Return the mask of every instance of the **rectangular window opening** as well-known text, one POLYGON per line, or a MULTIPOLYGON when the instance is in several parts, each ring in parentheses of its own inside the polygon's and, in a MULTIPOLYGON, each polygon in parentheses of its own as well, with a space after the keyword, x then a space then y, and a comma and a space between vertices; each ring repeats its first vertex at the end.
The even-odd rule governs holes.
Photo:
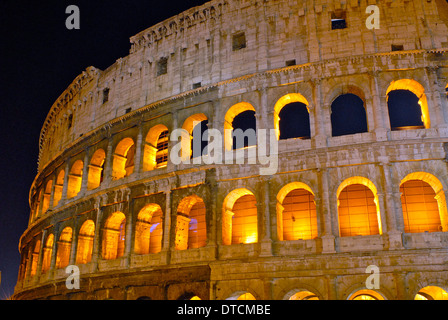
POLYGON ((331 13, 331 26, 332 30, 343 29, 347 28, 346 17, 346 12, 344 11, 339 10, 331 13))
POLYGON ((109 93, 110 89, 109 88, 105 88, 103 91, 103 97, 102 102, 103 104, 107 102, 108 102, 109 98, 109 93))
POLYGON ((404 50, 404 46, 402 45, 391 45, 391 51, 402 51, 404 50))
POLYGON ((193 89, 196 89, 201 87, 201 85, 202 87, 201 82, 198 82, 193 84, 193 89))
POLYGON ((158 60, 157 65, 157 76, 162 75, 167 73, 167 58, 162 58, 158 60))
POLYGON ((234 34, 232 40, 232 50, 235 51, 245 48, 246 48, 246 42, 245 33, 243 32, 239 32, 241 33, 234 34))
POLYGON ((292 66, 296 65, 296 60, 294 59, 292 60, 287 60, 285 63, 286 66, 292 66))

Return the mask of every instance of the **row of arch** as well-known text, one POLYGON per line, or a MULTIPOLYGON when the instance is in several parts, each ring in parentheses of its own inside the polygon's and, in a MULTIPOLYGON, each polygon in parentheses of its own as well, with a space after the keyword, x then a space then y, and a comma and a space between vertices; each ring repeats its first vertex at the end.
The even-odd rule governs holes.
MULTIPOLYGON (((432 285, 421 288, 415 296, 413 300, 448 300, 448 292, 439 286, 432 285)), ((379 292, 375 290, 363 288, 350 293, 346 300, 386 300, 385 296, 379 292)), ((320 300, 319 296, 311 291, 304 289, 292 289, 283 298, 283 300, 320 300)), ((247 291, 237 291, 229 296, 226 300, 257 300, 253 294, 247 291)), ((202 300, 198 296, 192 293, 182 295, 179 299, 186 300, 202 300)), ((151 300, 146 296, 137 298, 137 300, 151 300)))
MULTIPOLYGON (((127 231, 126 215, 119 211, 109 214, 100 232, 96 230, 94 220, 85 220, 79 230, 76 244, 73 238, 73 230, 69 225, 62 229, 56 244, 53 233, 47 235, 43 247, 39 240, 21 256, 26 260, 22 273, 22 277, 30 270, 30 276, 36 275, 40 250, 43 250, 41 272, 45 273, 51 267, 53 251, 56 249, 55 268, 63 268, 68 265, 71 255, 76 254, 74 263, 81 264, 91 262, 95 237, 101 237, 101 257, 106 260, 119 258, 124 255, 126 237, 132 237, 134 254, 153 254, 161 252, 164 233, 164 216, 161 206, 155 203, 145 205, 138 213, 132 230, 127 231)), ((400 187, 404 232, 409 233, 448 231, 448 216, 445 196, 442 185, 435 176, 424 172, 414 172, 406 176, 401 182, 400 187)), ((382 223, 377 188, 370 180, 364 177, 356 176, 344 180, 337 189, 339 236, 344 237, 377 235, 382 233, 382 223)), ((314 239, 319 236, 319 222, 314 191, 303 182, 291 182, 281 188, 276 197, 277 227, 278 240, 282 241, 314 239)), ((257 200, 253 192, 245 188, 237 188, 228 193, 223 202, 221 219, 222 223, 222 245, 258 243, 258 219, 257 200)), ((196 249, 207 245, 207 208, 203 199, 194 193, 183 198, 177 206, 174 229, 174 249, 179 250, 196 249)))
MULTIPOLYGON (((68 199, 74 198, 80 193, 84 180, 86 190, 93 190, 99 187, 105 178, 106 165, 110 166, 109 174, 111 180, 117 180, 128 176, 134 172, 135 166, 140 159, 140 152, 136 152, 136 143, 132 138, 126 137, 117 144, 112 155, 107 155, 105 150, 101 148, 97 149, 90 158, 88 165, 81 159, 76 160, 67 171, 61 168, 53 179, 48 179, 33 197, 31 220, 34 220, 49 209, 57 206, 64 196, 68 199)), ((403 79, 392 82, 387 91, 389 113, 392 130, 398 130, 416 128, 430 128, 430 122, 427 101, 424 89, 417 81, 408 79, 403 79)), ((279 140, 292 138, 307 139, 311 136, 310 127, 309 104, 306 98, 297 92, 282 96, 276 103, 274 107, 274 129, 279 140)), ((357 89, 352 89, 350 93, 342 94, 335 99, 331 106, 331 113, 332 135, 336 136, 368 132, 366 112, 363 94, 357 89)), ((257 143, 254 139, 247 138, 243 143, 238 144, 233 133, 238 129, 245 131, 249 129, 256 130, 255 108, 247 102, 241 102, 230 107, 225 116, 224 123, 224 142, 225 150, 229 150, 246 147, 257 143)), ((142 170, 147 171, 166 167, 168 162, 169 142, 169 129, 164 124, 158 124, 150 129, 145 139, 142 160, 142 170)), ((208 120, 206 114, 200 113, 188 117, 181 127, 189 134, 189 138, 182 140, 182 144, 189 144, 181 151, 188 150, 188 154, 182 154, 183 159, 193 158, 207 154, 207 143, 203 137, 207 137, 208 120)))

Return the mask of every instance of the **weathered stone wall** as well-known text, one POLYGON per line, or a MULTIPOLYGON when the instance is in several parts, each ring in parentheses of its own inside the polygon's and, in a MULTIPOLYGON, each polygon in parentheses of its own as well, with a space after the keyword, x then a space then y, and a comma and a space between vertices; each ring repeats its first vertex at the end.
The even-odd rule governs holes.
POLYGON ((445 230, 429 233, 405 233, 399 187, 406 175, 417 174, 419 179, 437 179, 440 185, 437 194, 445 208, 448 185, 447 151, 448 147, 448 101, 445 89, 448 83, 447 25, 443 21, 446 4, 435 1, 387 1, 376 4, 381 8, 381 29, 373 31, 365 27, 367 1, 350 1, 346 4, 311 1, 212 1, 155 25, 131 38, 131 55, 120 59, 105 71, 89 68, 74 81, 53 106, 42 129, 38 172, 30 191, 30 222, 20 241, 22 260, 15 295, 16 299, 135 299, 141 297, 156 299, 190 298, 194 294, 203 299, 225 299, 239 292, 250 292, 258 299, 285 299, 294 291, 306 289, 322 299, 346 299, 357 290, 365 288, 367 265, 377 265, 381 272, 381 287, 378 291, 385 299, 412 299, 421 288, 432 284, 447 289, 448 234, 445 230), (308 102, 311 138, 280 140, 278 169, 274 175, 260 175, 259 164, 210 164, 174 164, 169 161, 166 167, 149 170, 144 166, 148 132, 157 125, 165 125, 170 132, 181 127, 189 117, 201 114, 209 120, 208 127, 224 132, 226 112, 239 102, 249 103, 255 109, 257 129, 275 129, 275 104, 284 96, 293 93, 300 94, 308 102), (343 182, 352 177, 367 178, 376 188, 381 228, 380 235, 341 237, 339 231, 337 190, 343 182), (282 241, 278 233, 277 197, 283 186, 293 182, 303 183, 312 191, 316 205, 318 237, 314 239, 282 241), (424 129, 391 131, 386 96, 393 81, 409 78, 423 86, 431 125, 424 129), (255 244, 223 244, 224 202, 229 192, 239 188, 248 189, 257 199, 258 240, 255 244), (73 234, 69 264, 76 264, 77 242, 81 226, 89 219, 95 223, 92 257, 90 263, 80 264, 81 286, 80 290, 67 290, 65 269, 56 267, 59 235, 66 226, 72 228, 73 234), (205 202, 207 243, 202 248, 175 250, 177 208, 183 198, 198 195, 205 202), (364 101, 368 132, 332 137, 331 105, 335 98, 344 93, 354 93, 364 101), (160 253, 140 255, 134 252, 137 217, 141 209, 152 202, 162 209, 163 238, 160 253), (114 260, 103 259, 102 250, 107 218, 119 211, 126 217, 124 255, 114 260), (136 145, 133 174, 117 180, 111 179, 115 148, 124 138, 131 138, 136 145), (86 179, 93 154, 100 148, 105 151, 104 177, 99 187, 90 190, 86 179), (69 172, 76 160, 83 162, 81 189, 77 195, 68 199, 69 172), (331 12, 345 10, 347 29, 331 30, 331 12), (49 270, 41 272, 48 235, 54 235, 49 270), (232 51, 232 34, 245 32, 246 48, 232 51), (168 57, 167 73, 157 76, 157 61, 168 57), (58 188, 62 189, 61 199, 55 206, 54 199, 58 188), (403 45, 403 51, 391 51, 391 45, 403 45), (103 91, 109 87, 108 101, 103 103, 103 91), (64 173, 60 186, 54 185, 63 169, 64 173), (296 65, 285 66, 285 62, 293 59, 296 65), (202 86, 193 90, 193 82, 202 86))

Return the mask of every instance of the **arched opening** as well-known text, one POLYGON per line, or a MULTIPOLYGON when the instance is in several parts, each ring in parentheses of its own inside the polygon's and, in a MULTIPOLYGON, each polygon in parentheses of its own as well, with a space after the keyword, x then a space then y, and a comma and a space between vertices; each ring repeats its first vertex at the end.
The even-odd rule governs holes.
POLYGON ((82 160, 76 160, 72 166, 70 172, 69 171, 67 190, 67 199, 70 199, 74 197, 78 194, 81 189, 82 179, 83 169, 83 165, 84 165, 82 160))
POLYGON ((161 251, 163 230, 163 212, 159 205, 155 204, 148 204, 138 212, 135 235, 135 241, 134 250, 136 254, 144 254, 157 253, 161 251))
POLYGON ((341 237, 365 235, 370 235, 381 234, 381 219, 379 210, 377 192, 376 188, 370 180, 362 177, 353 177, 344 181, 339 187, 337 192, 338 204, 338 209, 339 229, 341 237))
POLYGON ((404 228, 406 233, 448 231, 448 218, 446 200, 442 185, 436 177, 426 172, 416 172, 408 175, 401 181, 400 188, 402 206, 404 223, 404 228))
POLYGON ((203 120, 195 125, 192 132, 191 147, 191 158, 201 157, 208 154, 208 147, 207 149, 208 141, 208 120, 203 120))
POLYGON ((387 101, 391 131, 426 128, 430 128, 430 121, 427 100, 423 86, 411 79, 403 79, 392 82, 387 91, 387 101))
POLYGON ((234 244, 243 244, 256 243, 258 240, 258 222, 256 201, 255 194, 244 188, 234 190, 227 195, 224 201, 223 210, 223 244, 227 245, 234 244))
POLYGON ((99 149, 95 151, 95 152, 92 156, 89 167, 88 175, 87 188, 88 190, 92 190, 99 187, 102 181, 103 181, 104 167, 105 160, 106 156, 105 152, 103 149, 99 149))
POLYGON ((294 138, 307 139, 311 137, 310 128, 310 120, 308 102, 301 94, 295 93, 291 93, 280 98, 276 103, 274 107, 274 128, 278 139, 285 139, 294 138))
POLYGON ((62 231, 57 244, 56 267, 57 268, 65 268, 69 263, 70 255, 72 240, 72 228, 68 227, 67 227, 62 230, 62 231))
POLYGON ((182 250, 194 248, 199 248, 205 246, 207 238, 206 231, 206 209, 204 201, 199 197, 195 195, 192 195, 182 199, 177 209, 177 215, 175 236, 175 248, 178 250, 182 250))
POLYGON ((359 290, 349 296, 348 300, 385 300, 383 296, 377 292, 373 290, 367 289, 361 289, 363 290, 359 290))
POLYGON ((58 204, 62 196, 62 194, 64 179, 65 172, 64 170, 60 170, 57 177, 55 186, 54 190, 53 203, 53 207, 56 207, 58 204))
POLYGON ((37 240, 34 246, 34 248, 31 255, 31 265, 30 276, 34 276, 36 274, 37 270, 37 266, 40 248, 41 242, 40 240, 37 240))
POLYGON ((152 170, 158 168, 162 168, 167 166, 168 158, 168 153, 169 133, 168 129, 165 125, 159 124, 150 129, 146 137, 145 141, 143 161, 143 171, 147 171, 152 170))
POLYGON ((125 237, 125 228, 126 220, 125 215, 121 212, 115 212, 106 220, 105 227, 103 232, 102 255, 104 259, 115 259, 120 257, 124 255, 125 237))
POLYGON ((241 291, 233 293, 229 298, 225 299, 228 300, 256 300, 255 296, 249 292, 241 291))
POLYGON ((183 294, 176 300, 201 300, 201 298, 197 295, 195 293, 189 292, 187 292, 183 294))
POLYGON ((255 110, 253 106, 246 102, 240 102, 240 103, 233 105, 226 113, 224 121, 224 136, 225 150, 229 151, 254 145, 256 145, 256 125, 255 110))
POLYGON ((52 189, 53 180, 49 180, 46 185, 44 191, 42 202, 42 214, 45 214, 49 208, 52 189))
POLYGON ((368 131, 366 112, 363 100, 355 94, 347 93, 339 96, 334 100, 331 106, 331 114, 332 136, 339 136, 360 133, 368 131))
POLYGON ((290 296, 286 299, 291 300, 319 300, 318 296, 315 294, 309 291, 305 290, 294 290, 294 291, 289 293, 287 296, 290 296))
POLYGON ((48 236, 43 249, 42 271, 40 272, 44 273, 50 269, 52 253, 53 252, 54 236, 53 234, 48 235, 48 236))
POLYGON ((78 242, 76 260, 76 264, 82 264, 88 263, 91 261, 93 249, 93 245, 95 229, 95 223, 91 220, 86 220, 82 225, 79 232, 78 238, 78 242))
POLYGON ((135 146, 134 141, 130 138, 125 138, 120 141, 115 150, 115 153, 113 157, 112 178, 113 180, 117 180, 128 176, 133 173, 134 168, 134 164, 135 146))
POLYGON ((291 183, 282 188, 277 196, 277 217, 279 240, 302 240, 313 239, 317 237, 317 221, 316 206, 314 200, 314 195, 309 187, 302 183, 296 182, 298 183, 291 183))
POLYGON ((427 286, 423 288, 415 295, 415 300, 448 300, 448 292, 443 289, 437 286, 427 286))

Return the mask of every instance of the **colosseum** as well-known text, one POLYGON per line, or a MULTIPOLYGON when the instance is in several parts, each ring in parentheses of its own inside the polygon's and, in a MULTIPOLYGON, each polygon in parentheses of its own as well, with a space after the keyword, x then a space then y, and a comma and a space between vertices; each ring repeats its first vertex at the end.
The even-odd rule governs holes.
POLYGON ((91 66, 81 72, 52 105, 40 132, 38 170, 29 192, 30 221, 20 240, 21 263, 13 299, 119 300, 236 299, 278 300, 431 300, 448 299, 448 165, 448 4, 443 0, 358 0, 336 1, 310 0, 212 0, 161 22, 131 37, 130 53, 103 71, 91 66), (237 130, 256 133, 256 141, 248 134, 242 144, 235 138, 237 130), (215 161, 220 154, 226 161, 215 161))

